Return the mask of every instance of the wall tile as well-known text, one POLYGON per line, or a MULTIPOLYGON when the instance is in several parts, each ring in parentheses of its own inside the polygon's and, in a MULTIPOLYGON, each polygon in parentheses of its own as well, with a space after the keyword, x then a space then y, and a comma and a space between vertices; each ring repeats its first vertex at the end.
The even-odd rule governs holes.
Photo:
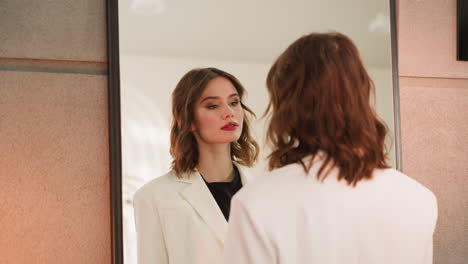
POLYGON ((403 159, 403 168, 404 172, 415 178, 433 191, 438 198, 439 216, 434 245, 434 259, 436 264, 464 264, 468 258, 468 175, 468 104, 468 80, 454 81, 432 80, 433 85, 429 80, 416 78, 409 80, 402 80, 400 89, 401 103, 401 116, 403 159))
POLYGON ((427 77, 456 78, 468 78, 468 62, 456 61, 456 0, 430 1, 412 0, 414 1, 399 1, 398 17, 399 21, 398 33, 399 49, 399 76, 427 77))
POLYGON ((27 0, 2 0, 0 4, 0 57, 11 58, 24 58, 66 60, 91 61, 106 61, 106 10, 105 1, 85 0, 78 1, 66 0, 59 1, 27 0))
POLYGON ((0 175, 2 182, 0 186, 0 235, 0 263, 111 263, 109 174, 107 114, 107 77, 79 74, 67 74, 8 72, 0 72, 0 150, 0 175))

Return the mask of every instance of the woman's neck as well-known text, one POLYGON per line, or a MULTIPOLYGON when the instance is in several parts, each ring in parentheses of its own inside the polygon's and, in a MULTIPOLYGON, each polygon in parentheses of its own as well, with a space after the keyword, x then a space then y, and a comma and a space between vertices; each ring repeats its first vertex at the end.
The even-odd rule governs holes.
POLYGON ((206 182, 229 182, 233 179, 234 175, 233 170, 233 164, 231 158, 231 152, 230 143, 222 144, 199 145, 199 156, 197 168, 202 175, 206 182))

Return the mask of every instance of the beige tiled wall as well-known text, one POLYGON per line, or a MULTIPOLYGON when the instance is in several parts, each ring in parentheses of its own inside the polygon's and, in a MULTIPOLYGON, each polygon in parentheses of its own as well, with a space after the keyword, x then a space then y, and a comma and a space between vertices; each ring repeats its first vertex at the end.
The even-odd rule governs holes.
POLYGON ((399 61, 403 166, 404 172, 420 181, 431 189, 437 196, 439 208, 439 218, 435 235, 434 254, 434 264, 467 264, 468 254, 468 62, 456 61, 456 0, 434 1, 399 1, 399 61))
POLYGON ((0 4, 0 206, 0 264, 35 263, 111 263, 111 245, 107 110, 107 98, 105 1, 86 0, 80 1, 2 0, 0 4))

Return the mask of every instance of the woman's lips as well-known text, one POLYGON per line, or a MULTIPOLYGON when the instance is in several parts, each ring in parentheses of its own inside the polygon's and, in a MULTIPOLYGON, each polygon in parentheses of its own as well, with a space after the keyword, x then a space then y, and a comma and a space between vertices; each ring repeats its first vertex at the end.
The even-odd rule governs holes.
POLYGON ((237 129, 238 125, 239 126, 238 124, 234 122, 231 122, 227 124, 221 128, 223 130, 232 131, 236 129, 237 129))

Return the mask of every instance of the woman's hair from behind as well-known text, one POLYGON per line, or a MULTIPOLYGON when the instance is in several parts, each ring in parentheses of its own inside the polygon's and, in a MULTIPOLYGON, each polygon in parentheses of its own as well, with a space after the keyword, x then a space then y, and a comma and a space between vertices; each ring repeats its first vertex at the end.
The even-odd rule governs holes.
POLYGON ((386 126, 377 116, 370 104, 370 96, 374 91, 373 83, 363 65, 357 48, 347 36, 339 33, 313 33, 300 38, 290 45, 277 59, 268 73, 267 86, 271 98, 266 112, 271 112, 270 122, 267 133, 267 138, 272 145, 273 149, 269 157, 269 168, 274 169, 293 163, 301 163, 307 173, 313 163, 304 164, 302 159, 309 155, 316 156, 320 151, 325 153, 325 160, 317 175, 320 180, 325 178, 330 168, 335 167, 339 169, 339 180, 344 179, 353 186, 362 179, 370 179, 375 168, 388 168, 385 146, 386 126))
MULTIPOLYGON (((231 82, 237 91, 241 101, 241 105, 244 110, 255 117, 255 115, 242 101, 245 94, 245 90, 238 79, 234 76, 226 72, 216 68, 200 68, 194 69, 186 73, 177 84, 172 96, 172 109, 173 119, 171 127, 170 144, 170 152, 173 158, 172 167, 178 177, 186 172, 193 171, 198 163, 198 145, 192 131, 192 124, 194 124, 195 118, 194 112, 195 104, 210 81, 216 78, 221 77, 225 78, 231 82)), ((231 158, 240 164, 247 166, 252 166, 255 162, 258 156, 259 146, 253 138, 250 129, 250 121, 248 115, 244 115, 243 128, 240 137, 237 142, 231 142, 231 158)))

